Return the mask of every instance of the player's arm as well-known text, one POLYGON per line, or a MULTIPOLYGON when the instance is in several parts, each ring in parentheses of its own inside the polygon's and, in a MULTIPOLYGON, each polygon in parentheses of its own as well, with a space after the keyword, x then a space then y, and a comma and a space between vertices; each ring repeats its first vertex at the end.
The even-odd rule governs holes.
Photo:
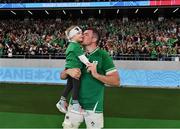
POLYGON ((105 86, 116 86, 114 87, 120 86, 120 80, 119 75, 116 69, 112 59, 107 52, 103 52, 102 55, 102 59, 103 63, 102 61, 103 67, 102 65, 102 70, 104 70, 105 74, 106 75, 102 75, 98 73, 96 69, 96 65, 94 64, 93 64, 89 67, 91 67, 91 70, 90 70, 92 74, 92 76, 96 78, 98 80, 104 83, 105 84, 107 85, 105 86))
POLYGON ((101 75, 99 74, 96 76, 98 80, 106 84, 106 86, 112 86, 116 87, 120 86, 120 80, 119 75, 117 71, 113 72, 109 74, 105 75, 101 75))
POLYGON ((102 82, 105 84, 107 85, 105 86, 112 86, 116 87, 120 86, 120 80, 119 75, 117 71, 116 69, 115 71, 115 69, 106 73, 106 75, 102 75, 97 72, 96 68, 96 64, 92 64, 89 68, 89 70, 90 70, 93 77, 102 82))
POLYGON ((66 80, 68 76, 68 73, 67 75, 66 70, 64 70, 60 73, 60 77, 62 80, 66 80))
POLYGON ((71 68, 73 69, 67 69, 61 72, 60 77, 63 81, 64 80, 67 79, 68 75, 72 77, 72 78, 79 79, 81 75, 81 73, 80 69, 76 68, 71 68))

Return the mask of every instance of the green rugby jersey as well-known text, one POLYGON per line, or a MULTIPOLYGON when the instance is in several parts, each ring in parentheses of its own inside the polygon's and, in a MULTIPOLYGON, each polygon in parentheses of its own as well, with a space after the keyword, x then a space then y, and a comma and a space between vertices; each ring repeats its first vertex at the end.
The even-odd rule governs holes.
POLYGON ((81 43, 74 42, 70 42, 67 48, 65 54, 66 52, 66 61, 65 68, 79 68, 81 69, 83 65, 83 63, 79 60, 78 56, 83 55, 84 53, 82 48, 80 44, 81 43))
MULTIPOLYGON (((83 109, 88 110, 93 110, 96 112, 103 112, 103 108, 104 88, 104 83, 101 82, 93 77, 90 72, 87 72, 87 69, 84 65, 81 71, 81 85, 79 95, 79 102, 83 109)), ((92 62, 98 63, 97 64, 97 72, 102 75, 106 75, 109 72, 116 71, 116 69, 113 63, 112 59, 107 52, 98 48, 96 48, 93 52, 86 56, 92 64, 92 62)))

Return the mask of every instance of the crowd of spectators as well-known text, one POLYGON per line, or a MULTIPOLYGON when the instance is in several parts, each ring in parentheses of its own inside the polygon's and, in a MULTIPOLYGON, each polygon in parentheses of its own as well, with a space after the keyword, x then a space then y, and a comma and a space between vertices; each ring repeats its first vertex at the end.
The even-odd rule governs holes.
POLYGON ((41 57, 45 56, 58 57, 63 57, 68 44, 65 38, 64 31, 71 25, 78 25, 85 29, 89 27, 93 27, 97 29, 100 33, 101 38, 99 44, 100 48, 108 51, 111 56, 117 59, 120 57, 132 57, 137 60, 141 59, 142 56, 149 59, 154 60, 165 60, 166 57, 170 57, 172 61, 172 59, 175 55, 180 54, 180 23, 175 19, 166 19, 162 21, 155 20, 151 19, 129 19, 129 21, 125 21, 121 19, 100 19, 91 18, 87 19, 66 20, 58 19, 40 19, 32 20, 34 19, 16 20, 1 20, 0 25, 0 57, 14 57, 15 55, 19 55, 34 57, 41 57))

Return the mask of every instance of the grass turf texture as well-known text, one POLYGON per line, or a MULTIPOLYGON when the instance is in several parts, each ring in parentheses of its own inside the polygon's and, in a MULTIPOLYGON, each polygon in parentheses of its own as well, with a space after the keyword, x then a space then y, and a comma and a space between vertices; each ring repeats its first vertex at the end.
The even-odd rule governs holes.
MULTIPOLYGON (((180 105, 180 90, 174 89, 155 89, 133 88, 106 88, 105 93, 105 107, 104 111, 105 121, 105 127, 118 128, 122 127, 123 128, 135 127, 138 128, 154 128, 152 127, 161 128, 166 127, 170 128, 175 127, 180 127, 180 111, 179 113, 180 105)), ((15 127, 34 128, 56 128, 60 127, 63 120, 64 115, 58 112, 55 106, 63 89, 63 86, 48 85, 26 84, 0 84, 0 128, 6 127, 11 128, 15 127)), ((82 127, 86 127, 83 124, 82 127)))

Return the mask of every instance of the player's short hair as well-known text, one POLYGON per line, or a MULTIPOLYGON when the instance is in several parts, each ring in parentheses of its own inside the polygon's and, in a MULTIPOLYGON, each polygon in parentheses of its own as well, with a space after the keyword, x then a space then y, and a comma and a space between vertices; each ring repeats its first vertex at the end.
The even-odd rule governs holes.
POLYGON ((91 30, 93 32, 93 36, 97 39, 96 43, 98 44, 100 39, 100 36, 98 30, 94 28, 89 28, 86 30, 91 30))

